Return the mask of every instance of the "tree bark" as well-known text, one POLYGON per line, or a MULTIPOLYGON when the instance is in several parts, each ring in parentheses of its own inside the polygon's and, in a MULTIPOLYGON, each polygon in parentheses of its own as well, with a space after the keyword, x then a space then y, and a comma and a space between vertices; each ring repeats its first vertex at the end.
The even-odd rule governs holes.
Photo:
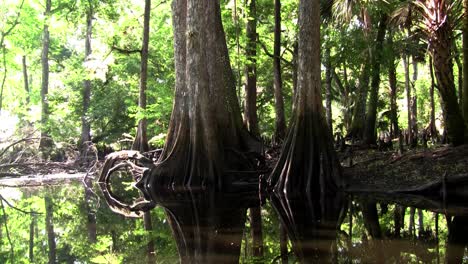
POLYGON ((463 7, 464 11, 463 18, 463 37, 462 35, 463 41, 463 85, 463 114, 465 121, 465 128, 468 128, 468 0, 463 0, 463 7))
POLYGON ((237 176, 242 175, 242 171, 255 171, 252 155, 261 151, 261 144, 252 138, 243 127, 241 114, 236 94, 235 81, 230 65, 225 37, 221 21, 221 15, 219 1, 177 0, 173 2, 174 39, 176 75, 176 85, 174 105, 165 147, 156 166, 141 184, 147 187, 157 186, 173 188, 187 186, 197 187, 208 186, 214 186, 221 188, 230 182, 223 176, 227 173, 235 171, 237 176))
POLYGON ((326 105, 325 103, 326 113, 326 119, 328 127, 333 134, 332 112, 332 105, 331 107, 332 101, 332 76, 331 53, 331 49, 328 43, 325 52, 325 66, 326 70, 325 87, 325 97, 326 105))
POLYGON ((391 50, 390 52, 391 56, 389 63, 389 67, 388 72, 389 76, 390 96, 390 109, 391 113, 390 116, 391 120, 391 124, 392 138, 397 138, 400 134, 400 130, 398 122, 398 116, 397 93, 398 85, 397 78, 395 60, 395 52, 393 40, 393 34, 389 34, 388 39, 388 44, 391 50))
POLYGON ((264 254, 264 252, 263 247, 264 249, 263 240, 262 220, 261 211, 261 207, 251 207, 253 208, 249 208, 250 214, 250 223, 252 238, 252 242, 253 256, 258 259, 262 258, 264 254))
MULTIPOLYGON (((149 43, 149 36, 150 26, 149 26, 151 10, 151 0, 145 0, 144 16, 143 39, 141 54, 140 78, 139 97, 139 107, 142 111, 146 111, 147 101, 146 91, 147 89, 148 65, 149 43)), ((144 116, 138 123, 137 133, 134 141, 132 147, 133 150, 137 150, 143 152, 147 152, 149 149, 147 134, 147 120, 144 116)))
POLYGON ((248 18, 246 32, 247 37, 246 50, 246 56, 247 62, 245 68, 245 76, 246 80, 245 89, 246 98, 245 103, 244 122, 247 128, 254 136, 259 137, 257 110, 256 102, 257 100, 257 72, 256 61, 257 51, 256 53, 257 45, 257 27, 256 0, 250 0, 248 8, 248 18))
POLYGON ((452 49, 451 36, 452 32, 450 24, 443 21, 438 21, 447 16, 447 7, 448 3, 442 1, 441 7, 436 10, 442 12, 436 16, 431 16, 429 17, 435 20, 429 20, 427 16, 425 25, 437 25, 426 29, 429 31, 428 40, 431 44, 429 48, 430 53, 433 59, 436 77, 441 98, 443 102, 443 108, 446 119, 446 123, 445 124, 448 138, 455 147, 464 143, 465 123, 461 113, 457 98, 455 87, 453 71, 452 49))
POLYGON ((282 82, 281 65, 281 4, 281 0, 275 0, 275 15, 274 38, 274 56, 273 60, 274 80, 274 86, 275 108, 275 132, 274 139, 275 143, 282 142, 286 135, 286 122, 284 110, 283 86, 282 82))
POLYGON ((48 97, 49 81, 49 51, 50 41, 49 26, 51 14, 51 7, 52 5, 51 0, 46 0, 46 5, 44 15, 43 39, 42 40, 42 53, 41 57, 42 73, 41 96, 42 109, 41 110, 41 138, 39 148, 47 157, 48 152, 54 143, 50 137, 50 130, 48 127, 49 117, 50 113, 48 97))
POLYGON ((53 202, 51 197, 47 195, 46 195, 45 199, 46 219, 45 218, 46 229, 48 240, 48 263, 51 264, 55 264, 56 262, 56 242, 55 240, 56 238, 54 230, 53 217, 53 202))
POLYGON ((341 168, 336 156, 332 143, 331 133, 326 124, 323 112, 321 90, 320 35, 320 0, 301 0, 299 5, 298 78, 297 89, 295 97, 293 115, 287 139, 285 140, 279 160, 268 180, 269 184, 278 194, 291 194, 310 193, 315 197, 337 189, 342 185, 341 168))
POLYGON ((418 127, 417 122, 418 124, 417 103, 417 99, 416 82, 418 78, 418 66, 417 61, 416 61, 414 56, 412 56, 413 76, 411 84, 412 93, 411 102, 411 122, 412 140, 410 143, 411 147, 416 147, 418 143, 418 127))
POLYGON ((378 98, 380 83, 380 73, 381 63, 383 55, 383 45, 385 38, 388 20, 388 15, 382 12, 380 19, 377 35, 375 46, 373 53, 372 60, 372 74, 371 87, 368 106, 367 113, 364 140, 365 143, 371 145, 376 144, 376 128, 377 112, 378 98))
MULTIPOLYGON (((81 128, 80 149, 81 155, 83 158, 86 154, 88 149, 86 143, 91 141, 91 129, 90 122, 88 114, 90 104, 92 84, 90 79, 87 76, 83 83, 83 87, 82 94, 83 98, 82 105, 81 128)), ((89 5, 86 14, 86 25, 85 48, 85 62, 91 59, 92 49, 91 43, 92 37, 92 32, 93 26, 92 22, 94 13, 93 7, 91 1, 87 1, 89 5)))

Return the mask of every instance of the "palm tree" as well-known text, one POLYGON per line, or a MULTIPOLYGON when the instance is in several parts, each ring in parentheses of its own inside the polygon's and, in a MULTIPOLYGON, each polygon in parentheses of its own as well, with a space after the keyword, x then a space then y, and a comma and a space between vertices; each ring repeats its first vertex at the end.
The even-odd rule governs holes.
POLYGON ((419 13, 421 14, 422 20, 421 28, 425 34, 429 49, 429 52, 433 60, 436 78, 438 83, 437 87, 440 93, 443 102, 442 107, 444 111, 446 124, 446 128, 449 139, 454 146, 460 145, 464 143, 465 124, 460 109, 455 89, 453 70, 452 51, 453 47, 452 40, 454 27, 457 20, 453 12, 456 1, 452 2, 443 0, 417 0, 413 2, 418 8, 419 13))

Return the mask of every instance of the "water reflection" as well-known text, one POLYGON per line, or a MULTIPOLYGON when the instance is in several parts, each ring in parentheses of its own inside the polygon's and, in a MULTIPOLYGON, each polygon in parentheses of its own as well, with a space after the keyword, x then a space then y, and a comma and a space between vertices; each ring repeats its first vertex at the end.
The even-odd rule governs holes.
MULTIPOLYGON (((42 187, 0 188, 0 195, 13 206, 25 212, 18 211, 4 202, 0 217, 0 263, 144 263, 149 261, 159 263, 210 263, 308 263, 312 262, 329 263, 467 263, 466 249, 468 234, 468 211, 459 200, 456 208, 449 204, 444 208, 427 207, 415 208, 414 197, 405 197, 397 204, 397 198, 383 199, 377 195, 331 196, 318 203, 307 197, 288 199, 284 197, 273 196, 260 208, 257 193, 176 192, 161 192, 148 194, 158 207, 148 212, 152 222, 151 230, 145 231, 143 218, 126 218, 114 213, 106 204, 100 191, 83 187, 80 183, 66 185, 42 187), (154 241, 153 259, 147 257, 149 241, 154 241), (250 208, 260 209, 260 214, 250 208)), ((113 189, 118 196, 124 195, 128 186, 113 189)))

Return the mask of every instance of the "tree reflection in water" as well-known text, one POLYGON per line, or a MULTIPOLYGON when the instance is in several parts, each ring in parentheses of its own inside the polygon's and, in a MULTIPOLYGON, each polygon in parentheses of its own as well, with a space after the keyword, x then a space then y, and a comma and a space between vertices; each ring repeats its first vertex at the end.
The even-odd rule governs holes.
POLYGON ((270 198, 272 204, 280 218, 282 224, 285 228, 292 245, 292 250, 300 261, 306 263, 325 263, 336 262, 336 240, 339 220, 344 210, 345 201, 343 193, 336 193, 327 196, 318 201, 313 199, 308 195, 296 195, 292 198, 282 195, 272 194, 270 198))
POLYGON ((181 263, 238 263, 240 255, 242 239, 246 221, 246 213, 248 208, 254 207, 259 205, 259 200, 256 192, 236 194, 218 192, 207 190, 189 191, 191 190, 177 191, 162 191, 150 190, 150 194, 154 202, 164 208, 177 245, 181 263))

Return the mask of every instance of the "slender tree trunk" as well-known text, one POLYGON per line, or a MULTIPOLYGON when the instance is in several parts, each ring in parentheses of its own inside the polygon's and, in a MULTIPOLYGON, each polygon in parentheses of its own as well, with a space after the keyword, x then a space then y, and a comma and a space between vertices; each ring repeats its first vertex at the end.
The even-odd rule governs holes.
POLYGON ((415 208, 413 207, 410 208, 409 225, 409 232, 411 237, 415 236, 415 208))
POLYGON ((332 131, 333 133, 332 114, 332 105, 331 107, 332 101, 332 76, 331 53, 331 49, 328 43, 325 52, 325 65, 326 70, 325 91, 325 97, 326 105, 325 103, 326 113, 326 118, 327 124, 331 132, 332 131))
POLYGON ((30 230, 29 235, 29 259, 30 263, 34 263, 34 241, 35 235, 34 231, 35 231, 36 220, 36 216, 31 216, 30 230))
POLYGON ((409 56, 405 54, 403 54, 404 75, 405 75, 405 86, 407 102, 407 112, 408 120, 407 125, 408 123, 407 130, 408 142, 410 145, 413 140, 412 122, 412 118, 411 97, 410 76, 409 61, 409 56))
POLYGON ((56 240, 55 242, 56 236, 54 231, 53 214, 53 207, 54 207, 52 199, 50 196, 46 195, 45 199, 46 217, 45 221, 46 227, 46 231, 48 239, 48 263, 51 264, 55 264, 56 262, 56 240))
MULTIPOLYGON (((87 76, 83 83, 83 87, 82 94, 83 98, 82 105, 81 128, 80 149, 81 155, 83 158, 86 154, 88 149, 86 142, 87 143, 91 141, 91 130, 89 117, 88 113, 90 104, 92 84, 90 79, 87 76)), ((86 26, 85 49, 85 62, 91 59, 92 49, 91 43, 92 37, 92 29, 93 25, 92 23, 94 12, 93 8, 90 2, 88 2, 89 4, 86 16, 86 26)))
POLYGON ((416 147, 418 142, 418 127, 417 122, 418 124, 417 105, 417 99, 416 82, 418 78, 418 65, 413 55, 412 60, 413 72, 413 76, 411 84, 412 93, 411 102, 411 128, 413 137, 411 142, 410 143, 412 147, 416 147))
POLYGON ((456 65, 457 65, 458 73, 457 79, 458 83, 457 89, 458 93, 458 100, 460 107, 463 107, 463 65, 458 54, 459 54, 455 43, 455 38, 454 41, 454 47, 456 55, 454 57, 456 65))
POLYGON ((395 60, 395 53, 393 39, 393 33, 388 35, 388 44, 391 50, 391 58, 389 62, 389 70, 388 74, 389 74, 390 98, 391 123, 392 131, 392 138, 396 138, 399 136, 400 132, 398 121, 398 116, 397 93, 398 85, 397 78, 395 60))
MULTIPOLYGON (((149 37, 150 25, 149 27, 151 8, 151 0, 145 0, 144 22, 143 35, 143 41, 141 53, 140 79, 139 100, 139 107, 142 111, 146 111, 147 102, 146 89, 147 91, 148 64, 149 42, 149 37)), ((145 116, 138 122, 137 134, 133 144, 132 149, 142 151, 140 152, 145 152, 149 150, 148 140, 147 135, 147 120, 145 116)))
POLYGON ((364 61, 361 67, 361 72, 359 77, 359 81, 357 91, 357 98, 355 98, 355 105, 353 111, 353 115, 350 129, 347 136, 358 140, 363 139, 364 133, 365 120, 366 112, 366 104, 369 91, 369 83, 371 70, 370 63, 370 55, 367 51, 364 55, 364 61))
POLYGON ((2 50, 3 74, 2 80, 0 88, 0 115, 3 108, 3 96, 5 84, 6 83, 7 73, 6 54, 6 48, 4 44, 3 46, 3 39, 2 42, 2 46, 2 50))
POLYGON ((387 27, 387 23, 388 17, 386 14, 381 14, 376 41, 375 47, 373 52, 372 61, 372 75, 370 95, 368 104, 366 122, 364 138, 365 143, 370 145, 376 143, 376 131, 377 111, 378 99, 380 83, 380 73, 381 63, 383 55, 383 46, 387 27))
POLYGON ((257 45, 257 27, 256 0, 250 0, 248 8, 248 18, 246 32, 247 36, 246 53, 247 63, 245 69, 246 80, 245 91, 246 96, 244 117, 244 121, 249 131, 254 135, 258 137, 259 135, 257 111, 257 87, 257 72, 256 61, 257 51, 256 53, 257 45))
POLYGON ((26 94, 26 104, 28 110, 29 108, 30 98, 30 94, 29 81, 27 67, 26 57, 27 56, 23 55, 22 59, 23 77, 24 87, 26 94))
MULTIPOLYGON (((293 71, 292 69, 293 93, 293 102, 295 99, 295 97, 297 93, 298 71, 298 44, 297 39, 293 46, 293 54, 292 63, 293 71)), ((294 104, 292 104, 293 106, 294 109, 294 104)))
POLYGON ((50 134, 48 126, 49 117, 50 113, 48 96, 49 82, 49 51, 50 41, 49 26, 51 14, 51 7, 52 5, 51 0, 46 0, 46 5, 44 15, 43 39, 42 40, 42 53, 41 57, 42 71, 41 98, 42 107, 41 116, 41 138, 39 147, 46 157, 48 153, 53 144, 53 142, 49 134, 50 134))
POLYGON ((250 213, 250 223, 252 239, 252 244, 253 256, 258 259, 263 257, 264 253, 263 247, 264 249, 263 242, 262 220, 261 211, 261 207, 254 207, 249 209, 250 213))
POLYGON ((437 139, 438 137, 438 132, 435 125, 435 102, 434 98, 435 82, 433 70, 433 64, 432 57, 429 57, 429 70, 431 79, 430 94, 430 123, 429 128, 431 135, 432 139, 437 139))
POLYGON ((281 222, 279 229, 280 227, 280 245, 281 263, 283 264, 287 264, 288 262, 288 240, 287 231, 283 224, 281 222))
POLYGON ((286 134, 286 122, 284 110, 283 86, 282 82, 281 67, 281 58, 280 60, 281 52, 281 0, 275 0, 275 17, 274 40, 274 58, 273 62, 274 78, 274 86, 275 108, 276 117, 275 122, 275 134, 274 139, 275 143, 282 142, 286 134))
POLYGON ((92 190, 92 181, 87 179, 85 183, 85 198, 84 196, 86 210, 87 212, 87 223, 88 235, 88 239, 90 243, 96 243, 97 239, 97 231, 96 212, 93 208, 92 205, 96 202, 93 198, 95 195, 92 190))
POLYGON ((464 11, 463 18, 463 70, 463 81, 463 114, 465 121, 465 128, 468 128, 468 0, 463 0, 463 7, 464 11))
MULTIPOLYGON (((155 246, 154 241, 151 237, 147 245, 147 263, 149 264, 151 263, 155 263, 155 246)), ((150 237, 152 235, 153 227, 152 222, 151 215, 150 211, 148 211, 143 214, 144 228, 149 233, 150 237)))
POLYGON ((418 209, 418 233, 419 237, 421 237, 424 231, 424 218, 423 211, 420 209, 418 209))

